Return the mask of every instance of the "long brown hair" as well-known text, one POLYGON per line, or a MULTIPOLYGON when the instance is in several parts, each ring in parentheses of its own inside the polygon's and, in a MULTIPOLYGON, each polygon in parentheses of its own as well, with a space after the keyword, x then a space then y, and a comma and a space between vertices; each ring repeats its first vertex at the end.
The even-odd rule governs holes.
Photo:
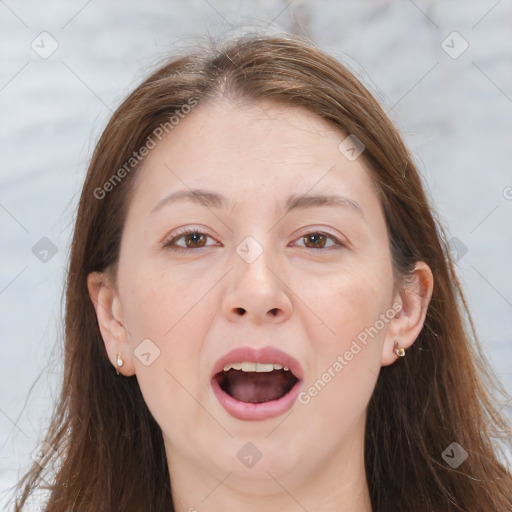
MULTIPOLYGON (((365 437, 365 466, 373 511, 434 512, 512 511, 512 479, 499 443, 510 431, 496 401, 497 392, 502 390, 491 375, 476 336, 475 329, 454 270, 445 233, 427 199, 417 168, 396 130, 374 98, 345 67, 304 38, 292 36, 249 35, 214 45, 200 45, 172 59, 148 78, 121 104, 107 125, 94 151, 79 203, 67 279, 65 325, 65 352, 63 386, 45 441, 54 449, 55 466, 46 511, 88 511, 161 512, 174 510, 169 475, 161 431, 146 406, 135 377, 117 377, 106 353, 86 284, 89 272, 116 271, 124 220, 137 163, 126 164, 164 126, 171 132, 170 118, 195 101, 203 103, 221 98, 236 101, 272 100, 285 105, 305 107, 338 128, 342 134, 354 134, 365 146, 364 155, 377 187, 387 224, 395 275, 406 278, 417 260, 425 261, 433 272, 434 288, 423 329, 405 358, 381 370, 368 410, 365 437), (452 467, 442 455, 456 441, 469 455, 459 468, 452 467)), ((21 491, 16 512, 38 486, 45 471, 36 463, 19 484, 21 491)))

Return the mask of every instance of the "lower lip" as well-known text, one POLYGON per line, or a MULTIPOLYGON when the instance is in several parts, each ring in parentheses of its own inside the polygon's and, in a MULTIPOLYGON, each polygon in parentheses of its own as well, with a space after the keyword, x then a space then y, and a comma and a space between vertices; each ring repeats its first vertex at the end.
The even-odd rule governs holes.
POLYGON ((218 382, 214 378, 211 384, 214 393, 217 399, 227 412, 232 416, 240 420, 251 421, 263 420, 280 416, 290 410, 296 401, 300 391, 301 385, 301 380, 297 381, 291 390, 285 395, 279 399, 260 403, 247 403, 236 400, 222 390, 218 382))

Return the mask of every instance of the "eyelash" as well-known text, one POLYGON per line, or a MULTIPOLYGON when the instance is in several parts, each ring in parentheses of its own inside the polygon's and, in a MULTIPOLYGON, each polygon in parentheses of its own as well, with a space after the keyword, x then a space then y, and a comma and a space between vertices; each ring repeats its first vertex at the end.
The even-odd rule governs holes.
POLYGON ((300 246, 302 248, 317 252, 325 252, 326 250, 339 248, 347 246, 336 237, 330 233, 322 230, 313 230, 302 234, 297 240, 301 240, 311 235, 322 235, 334 243, 330 246, 322 248, 312 248, 304 246, 300 246))
POLYGON ((165 242, 164 241, 163 247, 174 252, 182 252, 195 251, 199 250, 204 249, 210 246, 196 248, 178 247, 173 247, 173 244, 178 240, 192 234, 197 234, 204 235, 208 238, 212 238, 208 234, 203 232, 199 229, 195 228, 187 228, 177 232, 172 238, 165 242))
MULTIPOLYGON (((197 251, 208 247, 212 247, 212 245, 195 248, 185 247, 173 246, 178 240, 192 234, 204 235, 208 238, 214 238, 196 228, 187 228, 174 234, 174 236, 163 244, 163 247, 174 252, 182 252, 197 251)), ((311 248, 303 246, 303 248, 315 251, 325 251, 326 249, 338 247, 346 247, 346 245, 335 236, 328 232, 320 230, 315 230, 303 234, 296 240, 300 240, 311 235, 323 235, 332 241, 333 245, 326 248, 311 248)))

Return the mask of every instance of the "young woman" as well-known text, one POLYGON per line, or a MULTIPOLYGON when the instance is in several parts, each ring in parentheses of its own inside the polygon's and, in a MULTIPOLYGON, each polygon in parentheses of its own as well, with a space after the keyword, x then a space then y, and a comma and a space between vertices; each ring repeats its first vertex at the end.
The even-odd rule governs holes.
POLYGON ((512 478, 493 438, 506 436, 509 429, 501 415, 443 233, 428 201, 417 170, 398 133, 371 95, 344 67, 303 38, 250 36, 176 57, 141 84, 117 109, 95 149, 80 199, 70 259, 66 300, 66 347, 62 393, 44 444, 48 449, 19 485, 22 491, 15 510, 21 510, 35 489, 47 483, 51 492, 43 510, 55 511, 244 511, 453 512, 511 511, 512 478))

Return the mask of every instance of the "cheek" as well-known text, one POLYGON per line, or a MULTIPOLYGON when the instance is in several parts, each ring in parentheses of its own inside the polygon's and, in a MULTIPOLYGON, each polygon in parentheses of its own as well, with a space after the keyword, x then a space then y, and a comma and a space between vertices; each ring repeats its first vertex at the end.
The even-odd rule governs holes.
MULTIPOLYGON (((390 261, 383 258, 377 262, 355 261, 355 257, 353 264, 335 269, 325 274, 306 279, 302 276, 296 276, 295 283, 304 283, 295 289, 300 301, 296 301, 297 307, 304 310, 308 309, 310 321, 305 324, 310 327, 309 338, 316 341, 317 348, 325 347, 326 353, 348 349, 352 340, 356 339, 359 334, 372 327, 391 306, 390 301, 393 289, 393 280, 390 261)), ((379 333, 371 337, 380 339, 389 320, 383 326, 381 321, 377 325, 379 333)))
POLYGON ((314 353, 315 364, 310 369, 310 377, 305 384, 301 404, 322 423, 322 430, 334 435, 351 429, 360 420, 374 389, 381 363, 382 343, 391 318, 387 317, 393 286, 390 260, 371 265, 359 265, 347 271, 341 271, 314 281, 314 285, 304 286, 301 292, 304 300, 322 321, 321 329, 310 329, 309 335, 314 353))
POLYGON ((124 297, 123 306, 132 337, 153 337, 166 345, 172 344, 173 334, 185 327, 194 329, 201 325, 201 322, 191 322, 191 318, 205 313, 204 308, 198 307, 208 295, 208 291, 213 287, 216 281, 215 277, 204 274, 200 276, 183 271, 178 268, 171 271, 154 263, 142 266, 130 273, 126 271, 125 288, 121 293, 124 297))
POLYGON ((218 307, 219 299, 215 285, 223 276, 214 272, 191 273, 178 269, 170 271, 154 263, 150 265, 134 265, 132 269, 120 268, 119 281, 124 299, 123 310, 128 327, 130 344, 133 351, 136 376, 146 403, 157 422, 169 432, 177 428, 171 418, 176 418, 175 410, 183 411, 189 421, 199 421, 193 417, 201 413, 191 396, 200 396, 200 386, 204 379, 199 364, 204 343, 218 307), (145 357, 140 357, 144 346, 144 353, 150 352, 151 364, 146 365, 145 357))
MULTIPOLYGON (((366 410, 377 380, 377 374, 362 361, 357 354, 352 361, 345 365, 339 362, 341 371, 333 364, 329 367, 324 368, 324 373, 319 375, 317 379, 306 388, 301 396, 301 403, 296 405, 302 409, 301 416, 307 418, 315 418, 314 422, 303 421, 306 438, 316 439, 320 435, 327 440, 334 440, 347 439, 358 431, 358 426, 364 419, 366 410)), ((332 449, 332 445, 326 442, 326 448, 332 449)))

